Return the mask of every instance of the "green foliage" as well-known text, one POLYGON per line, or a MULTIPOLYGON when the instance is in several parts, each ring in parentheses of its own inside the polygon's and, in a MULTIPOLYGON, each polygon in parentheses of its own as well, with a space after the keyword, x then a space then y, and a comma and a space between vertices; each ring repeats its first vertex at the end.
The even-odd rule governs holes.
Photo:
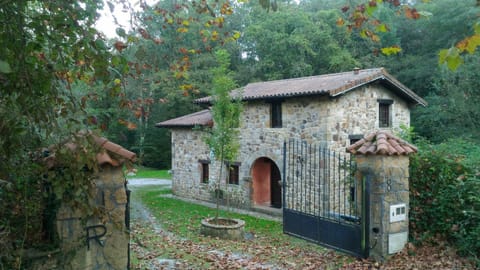
POLYGON ((358 66, 358 62, 352 57, 350 52, 341 46, 341 40, 337 40, 333 35, 338 34, 341 39, 341 34, 336 33, 337 29, 335 25, 336 13, 332 10, 315 13, 287 6, 275 13, 266 15, 264 10, 256 10, 246 15, 250 22, 246 27, 243 38, 239 40, 244 44, 246 56, 244 61, 249 67, 250 76, 255 80, 268 80, 292 78, 346 70, 358 66))
MULTIPOLYGON (((231 91, 236 87, 236 83, 232 78, 228 68, 230 64, 230 56, 226 50, 217 50, 215 54, 218 66, 212 69, 213 77, 213 87, 211 96, 213 105, 211 109, 213 123, 213 127, 207 129, 207 135, 204 140, 210 148, 216 160, 220 162, 218 178, 215 182, 215 190, 221 190, 223 163, 227 162, 227 168, 231 168, 229 164, 235 161, 240 146, 238 141, 240 121, 240 115, 242 110, 241 95, 241 91, 231 91)), ((218 218, 219 212, 220 194, 216 191, 216 199, 217 211, 216 218, 218 218)), ((227 172, 227 180, 224 181, 227 187, 229 174, 227 172)))
MULTIPOLYGON (((43 178, 50 173, 42 161, 41 149, 55 143, 59 143, 70 135, 86 128, 87 116, 83 110, 83 105, 73 92, 72 85, 79 81, 93 84, 95 80, 104 85, 104 91, 117 91, 116 86, 108 83, 112 76, 108 68, 111 54, 104 41, 93 28, 96 16, 96 10, 101 7, 102 2, 89 0, 73 1, 34 1, 24 0, 14 1, 6 0, 0 6, 0 108, 0 177, 2 184, 0 192, 0 226, 2 249, 0 256, 0 266, 10 269, 24 269, 22 252, 14 252, 44 244, 51 244, 53 227, 52 221, 56 202, 61 199, 86 205, 83 192, 89 185, 82 182, 84 178, 82 171, 70 171, 66 168, 53 179, 43 178), (58 193, 57 200, 44 195, 53 194, 54 190, 58 193)), ((58 152, 56 157, 75 162, 79 162, 82 167, 90 162, 92 156, 58 152)))
POLYGON ((214 125, 209 131, 209 135, 205 140, 214 154, 216 159, 222 162, 224 161, 233 162, 237 156, 239 148, 238 139, 240 120, 240 116, 242 108, 240 92, 236 91, 233 97, 230 95, 230 91, 234 89, 236 85, 228 71, 229 61, 229 54, 224 50, 220 50, 216 52, 218 67, 212 69, 213 78, 212 101, 213 105, 211 109, 214 125))
POLYGON ((467 62, 454 73, 447 70, 438 73, 438 77, 434 79, 434 82, 431 93, 425 98, 429 104, 426 108, 416 108, 412 113, 412 124, 417 127, 419 133, 435 143, 441 142, 449 138, 468 138, 475 141, 480 142, 480 106, 477 105, 480 103, 480 68, 478 64, 480 60, 480 56, 475 55, 464 58, 467 62))
POLYGON ((478 193, 480 185, 480 146, 467 141, 453 139, 444 143, 435 145, 422 141, 418 141, 419 153, 410 159, 410 227, 413 238, 418 240, 439 235, 453 241, 461 254, 468 256, 479 262, 480 246, 478 242, 480 235, 479 225, 480 219, 480 197, 478 193))

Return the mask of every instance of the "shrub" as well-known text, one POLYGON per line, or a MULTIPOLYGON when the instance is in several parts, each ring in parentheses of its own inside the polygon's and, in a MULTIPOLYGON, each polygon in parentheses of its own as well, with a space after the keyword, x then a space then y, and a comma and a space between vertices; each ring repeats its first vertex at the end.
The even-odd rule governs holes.
POLYGON ((441 236, 454 242, 460 253, 471 257, 479 263, 480 245, 480 199, 478 193, 480 189, 479 168, 480 146, 464 140, 450 140, 441 144, 434 145, 421 139, 417 144, 419 148, 419 153, 410 159, 410 202, 411 206, 410 217, 410 227, 411 237, 415 240, 420 240, 434 236, 441 236))

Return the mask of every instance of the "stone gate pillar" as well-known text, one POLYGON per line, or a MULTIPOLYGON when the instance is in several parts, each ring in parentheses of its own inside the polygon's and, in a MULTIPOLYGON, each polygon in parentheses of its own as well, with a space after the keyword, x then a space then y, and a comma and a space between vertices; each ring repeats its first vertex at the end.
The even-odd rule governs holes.
MULTIPOLYGON (((58 259, 58 268, 69 270, 122 270, 129 269, 129 242, 130 238, 128 222, 128 198, 122 166, 126 163, 130 163, 136 161, 136 155, 120 146, 102 138, 91 135, 99 147, 96 157, 100 171, 96 174, 95 185, 96 189, 89 195, 90 199, 95 202, 99 211, 93 214, 89 214, 85 210, 62 204, 57 213, 56 225, 62 257, 58 259)), ((51 159, 52 166, 59 165, 61 161, 54 160, 54 155, 51 159)), ((77 145, 70 145, 71 149, 76 149, 77 145)))
POLYGON ((370 209, 368 238, 366 242, 369 246, 369 252, 370 256, 377 260, 385 260, 390 255, 401 251, 407 242, 408 238, 409 185, 409 160, 408 155, 418 152, 416 147, 385 131, 378 131, 370 134, 354 144, 347 148, 347 151, 355 155, 355 159, 357 164, 357 172, 360 177, 366 179, 369 186, 370 194, 370 209))

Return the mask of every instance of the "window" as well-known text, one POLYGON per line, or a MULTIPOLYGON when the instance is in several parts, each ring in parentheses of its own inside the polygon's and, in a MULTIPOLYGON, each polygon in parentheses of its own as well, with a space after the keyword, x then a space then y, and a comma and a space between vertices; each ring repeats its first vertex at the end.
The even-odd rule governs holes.
POLYGON ((200 178, 201 183, 205 183, 205 184, 209 182, 209 165, 210 161, 208 160, 199 160, 199 161, 201 165, 201 180, 200 178))
POLYGON ((352 145, 363 138, 363 135, 361 134, 352 134, 354 135, 349 135, 350 145, 352 145))
POLYGON ((231 164, 227 164, 229 169, 229 175, 228 184, 232 184, 239 185, 239 167, 240 163, 233 163, 231 164))
POLYGON ((282 108, 282 104, 280 101, 276 101, 271 103, 271 127, 274 128, 281 128, 282 126, 282 111, 281 106, 282 108))
POLYGON ((391 127, 391 115, 390 111, 391 107, 391 104, 393 104, 393 100, 390 100, 380 99, 378 100, 377 100, 379 104, 379 127, 382 128, 391 127))

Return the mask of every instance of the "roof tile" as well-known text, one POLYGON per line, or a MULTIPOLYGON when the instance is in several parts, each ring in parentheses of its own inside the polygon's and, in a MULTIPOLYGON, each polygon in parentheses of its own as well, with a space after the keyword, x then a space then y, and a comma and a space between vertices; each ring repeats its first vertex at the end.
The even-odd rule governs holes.
POLYGON ((362 139, 353 144, 346 148, 347 152, 354 154, 367 155, 407 155, 418 152, 418 150, 415 146, 393 135, 387 131, 376 131, 367 135, 362 139))
POLYGON ((183 127, 204 126, 213 126, 213 121, 211 111, 208 109, 206 109, 201 111, 186 115, 158 123, 154 126, 159 127, 183 127))
MULTIPOLYGON (((99 151, 96 155, 96 159, 99 165, 109 164, 114 167, 118 167, 128 161, 135 162, 136 160, 136 154, 126 149, 121 146, 110 141, 105 138, 96 136, 90 132, 83 132, 78 135, 81 136, 91 136, 96 144, 99 148, 99 151)), ((46 159, 47 166, 51 168, 57 166, 58 162, 55 157, 55 149, 51 149, 52 154, 49 155, 46 159)), ((72 151, 76 151, 78 145, 72 142, 67 142, 62 146, 67 148, 72 151)))
MULTIPOLYGON (((361 69, 357 73, 353 71, 338 73, 298 78, 272 81, 251 83, 242 88, 232 92, 232 96, 237 96, 241 93, 243 100, 250 100, 274 98, 315 95, 327 95, 333 97, 340 95, 369 83, 376 81, 380 81, 386 84, 398 94, 404 97, 411 102, 416 104, 427 105, 426 101, 417 95, 411 90, 393 77, 383 68, 361 69)), ((195 100, 198 103, 211 103, 211 97, 206 97, 195 100)))

